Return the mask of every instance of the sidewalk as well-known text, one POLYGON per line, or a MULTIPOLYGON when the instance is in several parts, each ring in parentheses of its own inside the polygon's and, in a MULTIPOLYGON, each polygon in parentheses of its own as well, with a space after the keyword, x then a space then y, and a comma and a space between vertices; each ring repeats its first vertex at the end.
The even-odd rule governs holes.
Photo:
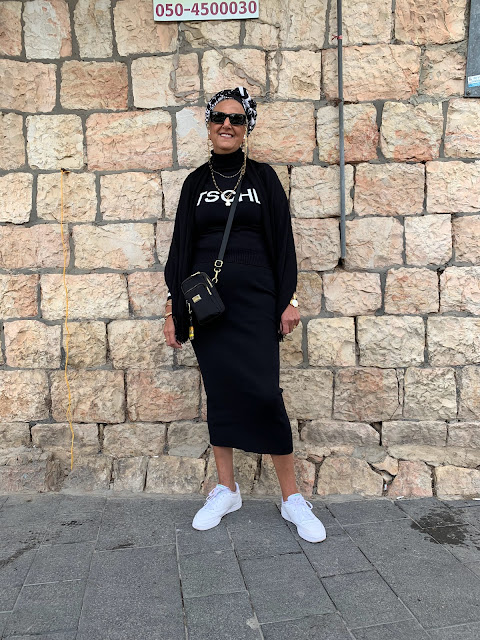
POLYGON ((318 544, 307 543, 296 536, 296 528, 282 520, 277 499, 245 499, 242 509, 224 517, 219 527, 200 533, 191 527, 192 516, 204 501, 201 497, 168 497, 156 495, 75 495, 59 493, 0 496, 0 627, 1 637, 22 640, 373 640, 477 640, 480 636, 480 501, 444 502, 435 499, 314 501, 314 510, 327 527, 327 540, 318 544))

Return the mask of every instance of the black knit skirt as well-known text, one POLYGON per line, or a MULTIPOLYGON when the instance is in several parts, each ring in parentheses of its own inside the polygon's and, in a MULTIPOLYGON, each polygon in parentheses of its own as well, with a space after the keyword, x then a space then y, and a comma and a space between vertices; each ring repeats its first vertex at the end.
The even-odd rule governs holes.
MULTIPOLYGON (((230 447, 257 453, 288 454, 293 451, 292 433, 279 384, 279 346, 275 316, 275 284, 273 271, 268 267, 236 262, 225 262, 219 277, 217 287, 226 309, 222 316, 210 324, 200 325, 194 320, 194 337, 192 345, 198 361, 207 396, 207 418, 211 445, 230 447)), ((191 272, 204 271, 211 277, 213 273, 212 261, 204 262, 196 261, 191 272)))

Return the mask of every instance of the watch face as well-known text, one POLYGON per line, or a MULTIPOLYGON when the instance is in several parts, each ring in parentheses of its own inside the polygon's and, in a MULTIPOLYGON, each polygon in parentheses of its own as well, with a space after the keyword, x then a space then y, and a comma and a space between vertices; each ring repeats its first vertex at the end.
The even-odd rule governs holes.
POLYGON ((297 307, 298 307, 298 301, 296 299, 292 299, 290 302, 291 305, 292 303, 292 306, 297 307))

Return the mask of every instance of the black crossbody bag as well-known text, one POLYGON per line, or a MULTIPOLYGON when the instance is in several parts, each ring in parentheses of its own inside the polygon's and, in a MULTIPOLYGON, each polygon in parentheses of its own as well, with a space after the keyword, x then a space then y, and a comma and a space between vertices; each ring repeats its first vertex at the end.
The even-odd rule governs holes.
POLYGON ((225 307, 215 286, 220 272, 223 265, 223 259, 235 212, 239 198, 241 189, 241 180, 237 188, 233 202, 231 206, 218 257, 214 264, 215 277, 210 278, 207 273, 198 271, 185 279, 181 284, 182 292, 189 310, 190 320, 190 338, 193 339, 192 312, 200 325, 208 324, 217 318, 225 311, 225 307))

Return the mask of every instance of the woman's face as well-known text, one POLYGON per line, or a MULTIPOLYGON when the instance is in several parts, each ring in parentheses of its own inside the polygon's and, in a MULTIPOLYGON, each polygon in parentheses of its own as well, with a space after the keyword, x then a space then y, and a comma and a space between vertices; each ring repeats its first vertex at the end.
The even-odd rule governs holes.
MULTIPOLYGON (((216 124, 210 121, 209 124, 209 136, 212 142, 215 153, 221 154, 232 153, 239 149, 243 141, 246 129, 246 125, 231 125, 229 118, 226 118, 223 124, 216 124)), ((236 113, 245 114, 243 107, 237 100, 231 99, 227 99, 220 102, 215 106, 214 111, 219 111, 225 113, 236 113)))

